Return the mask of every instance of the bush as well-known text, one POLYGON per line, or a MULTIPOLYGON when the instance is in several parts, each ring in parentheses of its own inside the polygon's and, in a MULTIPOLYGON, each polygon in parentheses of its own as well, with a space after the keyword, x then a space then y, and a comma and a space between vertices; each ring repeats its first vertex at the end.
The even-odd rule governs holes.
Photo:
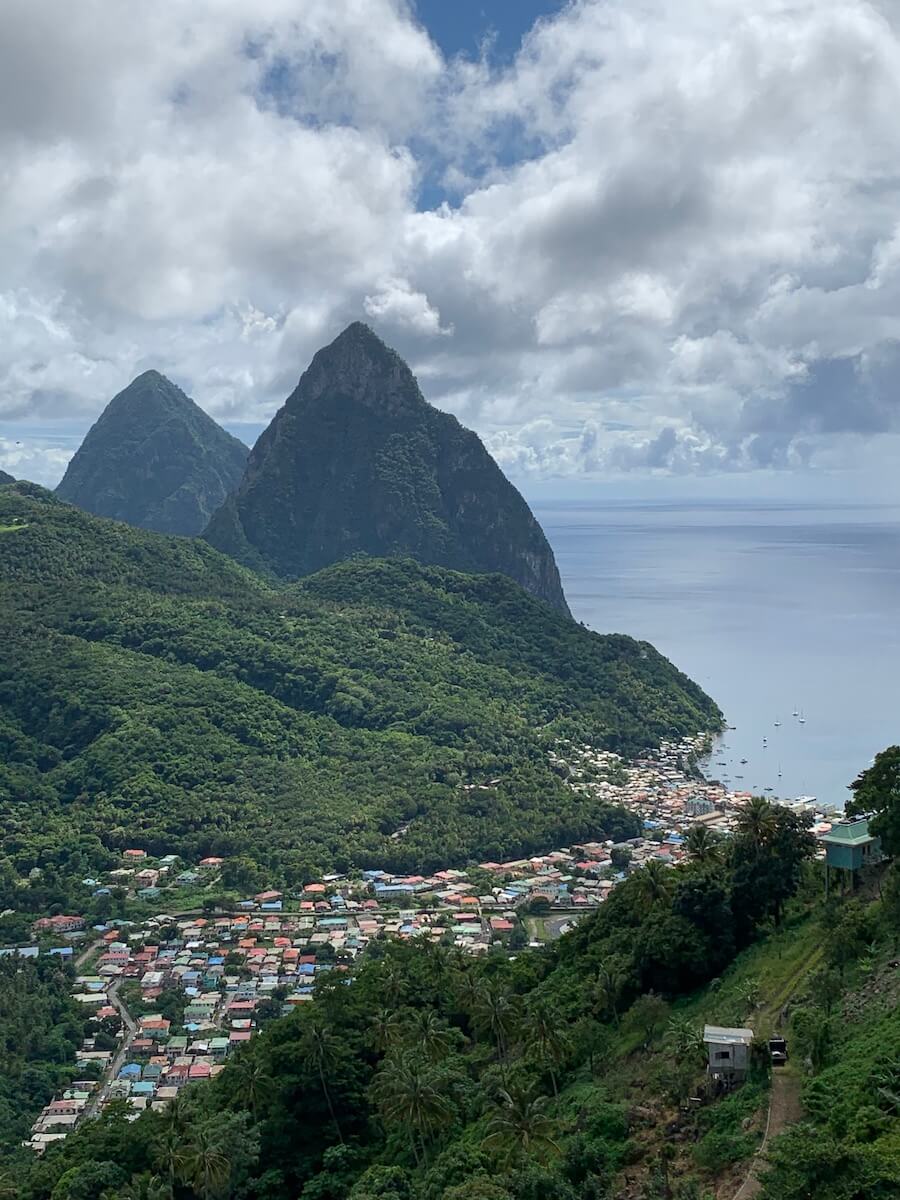
POLYGON ((756 1138, 751 1134, 711 1130, 693 1147, 693 1156, 698 1166, 711 1174, 716 1174, 728 1165, 750 1156, 756 1148, 756 1138))

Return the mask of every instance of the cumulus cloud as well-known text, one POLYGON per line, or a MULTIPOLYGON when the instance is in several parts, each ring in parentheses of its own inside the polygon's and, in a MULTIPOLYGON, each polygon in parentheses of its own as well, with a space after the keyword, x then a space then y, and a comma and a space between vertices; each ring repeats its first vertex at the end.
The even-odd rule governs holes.
POLYGON ((516 474, 588 476, 628 471, 708 473, 831 466, 856 455, 859 439, 889 439, 900 427, 900 177, 900 18, 895 7, 870 0, 685 0, 676 7, 661 0, 575 0, 534 27, 512 63, 443 58, 406 0, 258 0, 252 7, 207 0, 137 0, 125 7, 94 0, 6 0, 0 56, 0 420, 27 423, 42 479, 65 462, 35 431, 63 420, 88 422, 138 370, 158 366, 220 419, 261 421, 272 415, 317 347, 362 314, 414 364, 427 395, 482 432, 499 461, 516 474))

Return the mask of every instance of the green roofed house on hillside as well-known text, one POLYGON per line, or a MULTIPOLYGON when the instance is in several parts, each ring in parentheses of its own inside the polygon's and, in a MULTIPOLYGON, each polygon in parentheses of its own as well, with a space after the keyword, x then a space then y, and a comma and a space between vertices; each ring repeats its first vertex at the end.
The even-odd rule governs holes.
POLYGON ((835 822, 829 832, 820 839, 825 844, 826 858, 826 891, 828 888, 830 869, 834 868, 853 873, 881 859, 880 839, 869 831, 868 817, 858 817, 835 822))

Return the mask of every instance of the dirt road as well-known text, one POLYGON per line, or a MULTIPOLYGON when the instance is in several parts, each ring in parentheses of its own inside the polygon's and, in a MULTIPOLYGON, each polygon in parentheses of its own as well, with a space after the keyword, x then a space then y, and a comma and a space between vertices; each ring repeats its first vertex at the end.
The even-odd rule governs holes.
POLYGON ((789 1066, 773 1070, 768 1117, 764 1138, 754 1159, 747 1177, 733 1200, 749 1200, 758 1195, 761 1189, 760 1177, 765 1171, 765 1152, 769 1142, 790 1125, 801 1119, 803 1114, 800 1096, 802 1082, 799 1076, 789 1066))

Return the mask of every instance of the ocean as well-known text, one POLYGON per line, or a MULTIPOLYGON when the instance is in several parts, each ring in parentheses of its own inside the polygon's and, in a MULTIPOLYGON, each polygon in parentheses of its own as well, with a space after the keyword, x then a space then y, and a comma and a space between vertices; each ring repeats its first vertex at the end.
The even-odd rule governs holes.
POLYGON ((738 789, 787 798, 811 794, 824 804, 844 805, 848 785, 877 752, 900 738, 900 508, 690 503, 548 502, 534 506, 555 553, 573 616, 598 632, 621 632, 649 641, 716 699, 731 727, 714 752, 707 773, 738 789))

